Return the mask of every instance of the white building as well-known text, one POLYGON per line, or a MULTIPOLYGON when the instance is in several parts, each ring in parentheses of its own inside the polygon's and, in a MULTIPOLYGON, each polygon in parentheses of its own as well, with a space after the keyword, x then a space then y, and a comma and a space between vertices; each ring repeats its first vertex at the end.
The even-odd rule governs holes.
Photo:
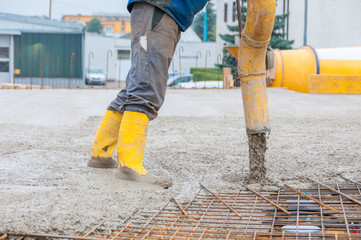
POLYGON ((51 85, 56 82, 61 83, 62 81, 66 85, 82 86, 83 82, 82 72, 83 56, 83 45, 84 27, 79 24, 48 19, 40 17, 31 17, 5 13, 0 13, 0 83, 20 83, 29 84, 29 80, 35 85, 41 85, 51 85), (70 67, 68 63, 71 59, 75 61, 70 67), (73 53, 77 56, 72 58, 72 51, 71 47, 75 49, 73 53), (59 74, 60 70, 54 71, 55 68, 62 68, 63 71, 59 74))
MULTIPOLYGON (((317 48, 344 47, 361 46, 361 0, 336 1, 332 0, 308 0, 308 4, 307 45, 317 48)), ((285 7, 286 13, 288 8, 290 13, 289 22, 289 30, 288 34, 289 40, 294 40, 293 48, 298 48, 304 45, 304 36, 305 0, 277 0, 277 14, 282 14, 285 7)), ((229 33, 226 25, 237 25, 238 23, 233 11, 235 4, 235 0, 217 0, 217 50, 222 49, 224 42, 220 39, 219 34, 225 34, 229 33)))
POLYGON ((20 35, 20 32, 18 31, 1 30, 0 33, 0 83, 8 83, 13 82, 13 78, 14 76, 15 75, 11 74, 14 70, 14 35, 20 35))
POLYGON ((180 72, 189 73, 191 68, 196 68, 194 67, 203 68, 214 68, 217 61, 217 57, 219 54, 218 61, 221 64, 221 55, 222 51, 218 52, 216 48, 216 42, 202 42, 201 40, 191 27, 185 32, 182 32, 181 38, 179 42, 169 69, 169 72, 180 72))
POLYGON ((86 33, 85 42, 85 46, 86 58, 85 67, 99 67, 103 69, 106 73, 109 80, 125 80, 127 74, 130 68, 130 38, 116 38, 108 36, 104 36, 92 33, 86 33))

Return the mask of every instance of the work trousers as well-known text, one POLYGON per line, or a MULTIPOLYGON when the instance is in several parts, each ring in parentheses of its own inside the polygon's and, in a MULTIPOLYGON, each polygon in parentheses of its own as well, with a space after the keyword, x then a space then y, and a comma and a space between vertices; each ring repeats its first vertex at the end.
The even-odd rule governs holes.
POLYGON ((167 86, 168 74, 168 70, 177 44, 180 38, 181 31, 177 23, 168 15, 152 5, 145 3, 135 3, 131 12, 131 67, 126 79, 126 87, 118 93, 116 98, 109 105, 108 110, 115 110, 120 112, 129 111, 145 113, 151 121, 156 118, 159 110, 164 101, 167 86))

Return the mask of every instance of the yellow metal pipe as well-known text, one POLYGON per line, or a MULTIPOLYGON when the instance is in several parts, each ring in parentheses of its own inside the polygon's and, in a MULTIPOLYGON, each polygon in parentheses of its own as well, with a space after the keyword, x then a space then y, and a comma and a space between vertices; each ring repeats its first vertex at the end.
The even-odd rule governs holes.
POLYGON ((306 93, 308 92, 308 84, 309 74, 318 74, 316 56, 312 48, 307 46, 300 49, 292 50, 287 50, 275 51, 276 59, 276 78, 273 82, 271 86, 274 87, 285 87, 290 90, 306 93))
POLYGON ((274 24, 276 4, 276 0, 247 0, 247 19, 245 27, 242 32, 240 42, 240 46, 238 52, 238 72, 241 80, 241 84, 245 117, 247 132, 249 134, 265 133, 270 131, 268 108, 268 102, 266 90, 265 67, 265 58, 268 44, 270 40, 274 24))
POLYGON ((327 59, 320 59, 320 74, 332 74, 353 75, 361 75, 361 60, 347 60, 327 59))
MULTIPOLYGON (((274 50, 276 61, 275 72, 276 72, 274 81, 268 86, 273 87, 284 87, 290 90, 306 93, 311 93, 310 86, 311 88, 310 82, 316 78, 311 76, 313 75, 322 76, 322 82, 327 89, 331 90, 330 85, 337 83, 334 88, 334 92, 343 93, 355 93, 354 89, 346 86, 356 85, 358 84, 357 75, 361 75, 361 60, 357 59, 346 59, 351 57, 347 55, 348 48, 328 49, 314 49, 308 46, 306 46, 299 49, 289 50, 274 50), (344 86, 345 86, 341 92, 339 86, 344 86), (329 78, 328 75, 333 75, 336 77, 329 78), (344 52, 346 56, 341 56, 344 52), (356 77, 348 77, 352 75, 356 77), (348 84, 353 81, 353 84, 348 84), (320 51, 322 54, 318 55, 320 51)), ((354 49, 357 51, 358 47, 354 49)), ((358 55, 356 53, 352 55, 358 55)))
MULTIPOLYGON (((290 90, 305 93, 333 93, 352 94, 359 93, 359 80, 361 76, 361 47, 324 48, 313 49, 311 46, 305 46, 299 49, 287 50, 280 50, 276 49, 272 51, 275 60, 274 62, 275 66, 268 66, 268 69, 273 68, 275 73, 273 81, 267 85, 270 87, 284 87, 290 90), (310 83, 317 80, 317 89, 310 89, 316 87, 310 83), (314 77, 316 75, 321 77, 314 77)), ((230 52, 232 56, 238 58, 240 50, 237 46, 230 46, 225 48, 230 52)))

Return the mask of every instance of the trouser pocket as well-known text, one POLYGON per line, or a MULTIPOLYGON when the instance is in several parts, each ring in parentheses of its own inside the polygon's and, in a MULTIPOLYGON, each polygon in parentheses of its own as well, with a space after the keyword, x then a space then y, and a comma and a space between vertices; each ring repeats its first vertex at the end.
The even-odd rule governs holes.
POLYGON ((160 23, 165 13, 164 11, 156 7, 154 7, 154 10, 152 20, 151 31, 153 31, 160 23))

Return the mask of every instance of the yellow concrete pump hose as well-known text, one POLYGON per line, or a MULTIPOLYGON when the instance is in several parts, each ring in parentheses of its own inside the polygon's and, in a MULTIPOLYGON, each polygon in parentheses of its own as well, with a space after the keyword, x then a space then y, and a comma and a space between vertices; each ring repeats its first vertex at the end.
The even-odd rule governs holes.
POLYGON ((270 131, 268 108, 268 102, 266 90, 265 67, 265 58, 268 44, 270 40, 274 23, 276 4, 276 0, 247 0, 247 19, 246 24, 241 34, 240 46, 238 54, 238 72, 241 80, 241 84, 247 133, 252 134, 265 133, 270 131))

